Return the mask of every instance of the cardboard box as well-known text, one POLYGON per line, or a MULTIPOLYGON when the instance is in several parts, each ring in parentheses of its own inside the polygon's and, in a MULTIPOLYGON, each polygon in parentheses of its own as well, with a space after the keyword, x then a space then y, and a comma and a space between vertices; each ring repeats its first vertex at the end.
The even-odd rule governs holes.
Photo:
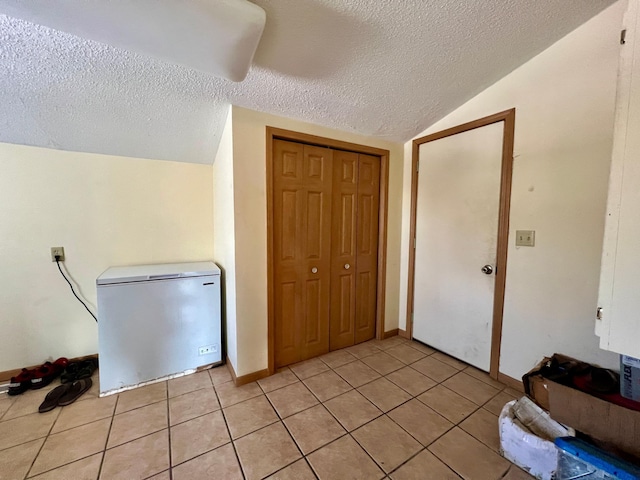
POLYGON ((548 380, 540 375, 536 375, 534 376, 530 376, 528 380, 530 391, 529 396, 542 408, 549 411, 549 401, 548 384, 548 380))
POLYGON ((629 356, 621 355, 620 360, 621 367, 620 370, 620 393, 623 397, 640 402, 640 360, 629 356))
POLYGON ((631 410, 603 400, 575 389, 547 380, 551 418, 606 443, 614 446, 627 453, 640 458, 640 411, 631 410))

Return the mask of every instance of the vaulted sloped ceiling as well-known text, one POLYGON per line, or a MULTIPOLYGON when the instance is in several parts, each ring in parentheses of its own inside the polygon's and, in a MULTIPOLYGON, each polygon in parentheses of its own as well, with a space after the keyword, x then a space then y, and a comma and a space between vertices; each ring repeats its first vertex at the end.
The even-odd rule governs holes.
POLYGON ((31 22, 34 3, 55 1, 91 3, 106 0, 0 0, 0 141, 70 150, 201 163, 212 163, 229 103, 347 131, 405 142, 614 2, 607 0, 490 0, 255 0, 267 13, 267 24, 250 73, 244 82, 237 83, 84 39, 31 22))

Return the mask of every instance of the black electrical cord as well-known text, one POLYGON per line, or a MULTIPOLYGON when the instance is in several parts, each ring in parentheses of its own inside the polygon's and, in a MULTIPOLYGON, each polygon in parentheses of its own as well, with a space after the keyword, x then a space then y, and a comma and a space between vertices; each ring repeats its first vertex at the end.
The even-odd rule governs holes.
POLYGON ((55 257, 56 263, 60 272, 62 276, 68 284, 73 294, 79 302, 80 302, 93 318, 97 323, 98 321, 96 317, 82 300, 76 293, 71 283, 67 278, 63 272, 60 266, 59 257, 57 254, 55 257))

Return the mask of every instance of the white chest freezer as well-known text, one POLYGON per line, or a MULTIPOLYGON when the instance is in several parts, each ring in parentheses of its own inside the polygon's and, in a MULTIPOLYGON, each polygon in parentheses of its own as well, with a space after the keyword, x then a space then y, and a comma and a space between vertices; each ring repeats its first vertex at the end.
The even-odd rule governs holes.
POLYGON ((185 373, 192 373, 197 367, 222 362, 220 296, 220 269, 212 262, 116 267, 109 268, 97 278, 100 391, 102 396, 185 373))

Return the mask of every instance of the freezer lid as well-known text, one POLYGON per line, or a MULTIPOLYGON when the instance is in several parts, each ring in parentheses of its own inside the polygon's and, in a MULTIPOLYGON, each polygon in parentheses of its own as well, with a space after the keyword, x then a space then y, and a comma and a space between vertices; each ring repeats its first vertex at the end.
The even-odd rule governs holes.
POLYGON ((140 282, 173 279, 202 276, 220 275, 220 269, 214 262, 192 262, 190 263, 160 264, 110 267, 96 279, 96 285, 107 285, 123 283, 140 282))

